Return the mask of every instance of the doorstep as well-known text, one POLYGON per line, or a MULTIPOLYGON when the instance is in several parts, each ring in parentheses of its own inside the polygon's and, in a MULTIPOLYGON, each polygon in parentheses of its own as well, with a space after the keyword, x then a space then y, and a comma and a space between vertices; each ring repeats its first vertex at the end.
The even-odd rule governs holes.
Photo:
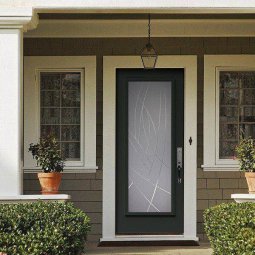
POLYGON ((64 202, 71 199, 70 195, 64 194, 55 194, 53 195, 22 195, 4 196, 0 196, 0 204, 21 203, 25 203, 39 201, 53 201, 64 202))
POLYGON ((203 243, 198 247, 183 247, 179 246, 177 247, 171 246, 173 247, 157 246, 135 247, 96 247, 91 244, 89 244, 88 249, 87 247, 85 255, 98 255, 102 254, 113 255, 199 255, 212 255, 212 249, 211 249, 209 244, 207 243, 203 243))

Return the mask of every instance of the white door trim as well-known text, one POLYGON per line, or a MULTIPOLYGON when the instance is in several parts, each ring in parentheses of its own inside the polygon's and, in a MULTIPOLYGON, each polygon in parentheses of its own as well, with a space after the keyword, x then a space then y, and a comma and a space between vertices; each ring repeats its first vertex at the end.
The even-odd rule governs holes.
POLYGON ((159 56, 157 64, 157 68, 184 68, 185 72, 184 77, 185 84, 184 93, 184 179, 188 181, 184 181, 184 231, 183 235, 173 236, 169 235, 159 236, 155 235, 151 236, 146 235, 128 236, 122 236, 116 235, 115 228, 115 183, 116 179, 115 172, 115 166, 116 152, 115 153, 116 134, 116 68, 142 68, 141 60, 139 56, 104 56, 103 63, 103 236, 100 241, 113 241, 156 240, 199 240, 196 236, 196 186, 197 158, 197 56, 167 56, 159 56), (191 146, 189 142, 191 136, 193 141, 191 146))

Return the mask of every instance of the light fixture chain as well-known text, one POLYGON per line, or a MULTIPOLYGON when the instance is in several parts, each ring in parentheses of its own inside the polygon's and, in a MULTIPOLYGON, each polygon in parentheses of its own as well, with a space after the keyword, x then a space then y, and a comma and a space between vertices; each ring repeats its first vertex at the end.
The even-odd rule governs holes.
POLYGON ((156 51, 151 43, 151 14, 148 14, 148 41, 144 48, 143 49, 141 53, 141 59, 145 70, 146 69, 153 69, 155 68, 158 56, 156 51))
POLYGON ((148 24, 148 35, 149 45, 151 41, 151 17, 149 13, 148 24))

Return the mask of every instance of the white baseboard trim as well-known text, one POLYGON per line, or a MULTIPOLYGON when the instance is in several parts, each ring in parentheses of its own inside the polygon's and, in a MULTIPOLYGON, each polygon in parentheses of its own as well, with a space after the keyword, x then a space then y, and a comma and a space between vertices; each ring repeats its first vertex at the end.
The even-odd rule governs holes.
POLYGON ((195 236, 174 235, 117 235, 114 237, 104 237, 100 239, 100 242, 126 241, 199 241, 199 238, 195 236))

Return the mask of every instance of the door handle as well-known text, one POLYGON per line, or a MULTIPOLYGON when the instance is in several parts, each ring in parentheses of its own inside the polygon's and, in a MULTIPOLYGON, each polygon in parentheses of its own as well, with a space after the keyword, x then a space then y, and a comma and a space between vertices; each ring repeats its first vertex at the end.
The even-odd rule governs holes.
POLYGON ((177 175, 178 184, 181 184, 182 182, 182 176, 181 172, 183 165, 182 161, 183 161, 182 159, 183 155, 182 151, 182 147, 177 147, 177 173, 178 177, 177 175))

